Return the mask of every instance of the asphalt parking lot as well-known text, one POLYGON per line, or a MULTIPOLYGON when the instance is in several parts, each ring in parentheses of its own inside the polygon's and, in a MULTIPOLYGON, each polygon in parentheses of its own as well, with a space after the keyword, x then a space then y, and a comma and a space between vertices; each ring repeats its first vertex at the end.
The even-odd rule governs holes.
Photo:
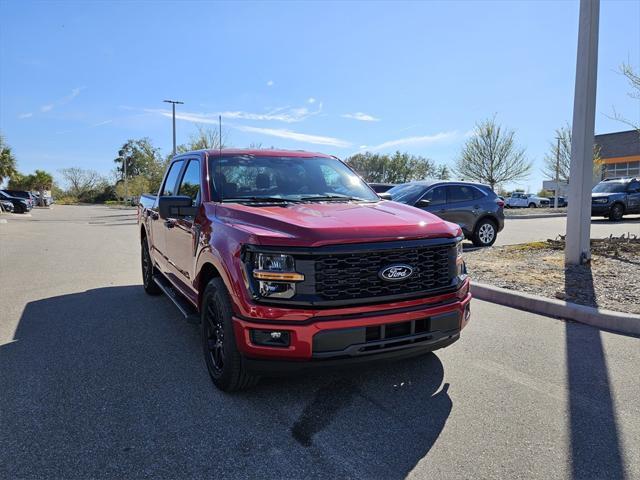
POLYGON ((185 323, 167 298, 145 296, 141 284, 135 212, 97 207, 55 207, 50 210, 34 210, 31 217, 11 217, 0 229, 0 478, 375 478, 500 478, 640 478, 640 340, 474 300, 472 322, 455 345, 424 357, 374 368, 296 378, 268 379, 249 391, 227 396, 212 386, 202 359, 197 327, 185 323))

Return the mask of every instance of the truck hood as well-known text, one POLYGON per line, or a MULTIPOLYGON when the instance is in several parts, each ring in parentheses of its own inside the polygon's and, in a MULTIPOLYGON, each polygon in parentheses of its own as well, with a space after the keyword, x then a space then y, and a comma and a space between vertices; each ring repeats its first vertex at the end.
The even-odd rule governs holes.
POLYGON ((451 238, 461 234, 458 225, 447 222, 434 215, 410 206, 390 201, 382 201, 373 203, 343 203, 335 202, 294 204, 262 207, 230 203, 216 206, 216 215, 219 220, 248 233, 251 237, 249 242, 258 244, 283 245, 316 246, 334 244, 426 238, 451 238))

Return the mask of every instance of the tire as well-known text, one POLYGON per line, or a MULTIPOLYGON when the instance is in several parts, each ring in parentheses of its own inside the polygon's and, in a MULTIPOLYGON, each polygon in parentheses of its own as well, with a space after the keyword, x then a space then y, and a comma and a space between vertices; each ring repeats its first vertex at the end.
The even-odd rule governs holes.
POLYGON ((537 206, 536 204, 532 202, 533 203, 529 203, 528 208, 536 208, 537 206))
POLYGON ((206 366, 213 382, 217 388, 225 392, 232 392, 248 388, 255 385, 260 380, 257 376, 250 374, 244 369, 241 356, 236 343, 232 321, 232 308, 228 292, 221 278, 214 278, 208 284, 204 292, 201 308, 201 337, 206 366))
POLYGON ((624 213, 624 207, 623 205, 619 203, 615 203, 611 208, 609 214, 609 219, 612 221, 621 221, 623 217, 624 213))
POLYGON ((487 247, 492 245, 495 243, 497 236, 497 227, 495 222, 488 218, 486 218, 481 220, 476 224, 472 239, 474 246, 479 247, 487 247))
POLYGON ((143 282, 143 288, 147 294, 155 296, 160 294, 161 290, 155 282, 153 278, 155 271, 149 250, 147 238, 143 236, 141 243, 141 262, 143 282))

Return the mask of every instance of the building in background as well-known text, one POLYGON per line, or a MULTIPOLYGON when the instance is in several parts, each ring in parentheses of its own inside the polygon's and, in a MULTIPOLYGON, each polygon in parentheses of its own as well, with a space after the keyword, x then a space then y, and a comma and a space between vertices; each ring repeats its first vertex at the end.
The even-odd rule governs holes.
POLYGON ((600 156, 603 162, 602 173, 602 179, 608 178, 625 177, 640 177, 640 132, 637 130, 628 130, 630 131, 617 132, 595 136, 595 142, 600 148, 600 156))

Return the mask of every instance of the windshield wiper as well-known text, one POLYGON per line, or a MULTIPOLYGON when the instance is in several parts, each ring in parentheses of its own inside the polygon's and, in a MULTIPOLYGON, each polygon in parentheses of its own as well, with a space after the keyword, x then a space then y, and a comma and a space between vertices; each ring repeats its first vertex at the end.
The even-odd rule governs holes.
POLYGON ((316 196, 309 196, 300 198, 301 201, 329 201, 333 200, 348 201, 369 201, 362 198, 349 196, 345 195, 318 195, 316 196))
POLYGON ((261 196, 251 196, 249 197, 225 198, 221 201, 226 202, 245 202, 268 203, 297 203, 301 200, 286 198, 279 197, 261 196))

